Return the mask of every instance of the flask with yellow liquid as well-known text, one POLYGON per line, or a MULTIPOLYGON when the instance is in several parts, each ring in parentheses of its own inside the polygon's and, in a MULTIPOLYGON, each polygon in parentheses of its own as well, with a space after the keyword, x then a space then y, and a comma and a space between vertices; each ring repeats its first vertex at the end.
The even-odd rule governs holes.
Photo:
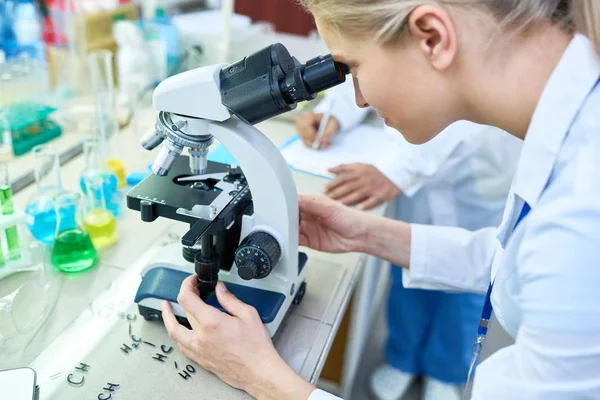
POLYGON ((103 177, 99 174, 85 176, 85 183, 87 199, 87 207, 83 219, 83 223, 95 247, 99 250, 110 246, 116 242, 118 236, 116 220, 113 214, 107 210, 103 191, 104 181, 103 177))

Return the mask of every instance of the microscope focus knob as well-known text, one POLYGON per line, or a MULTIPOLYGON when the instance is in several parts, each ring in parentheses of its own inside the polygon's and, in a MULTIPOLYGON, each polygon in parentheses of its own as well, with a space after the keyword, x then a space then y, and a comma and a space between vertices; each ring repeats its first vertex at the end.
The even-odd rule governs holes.
POLYGON ((154 202, 146 200, 142 200, 140 203, 140 209, 141 217, 142 221, 147 222, 151 222, 157 219, 158 217, 156 210, 156 207, 154 202))
POLYGON ((271 235, 265 232, 256 231, 244 238, 235 253, 235 261, 238 268, 238 274, 243 280, 262 279, 269 275, 281 258, 281 247, 275 238, 271 235))

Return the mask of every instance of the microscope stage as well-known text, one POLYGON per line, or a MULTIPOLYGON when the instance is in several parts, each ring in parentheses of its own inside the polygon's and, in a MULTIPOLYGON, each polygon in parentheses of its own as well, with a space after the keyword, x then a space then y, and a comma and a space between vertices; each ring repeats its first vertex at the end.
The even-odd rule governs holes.
MULTIPOLYGON (((177 209, 192 210, 195 205, 211 205, 219 195, 221 191, 214 187, 215 179, 208 179, 203 188, 193 188, 195 182, 180 182, 176 179, 190 176, 188 157, 180 156, 175 161, 167 176, 150 175, 127 193, 127 207, 141 212, 141 201, 146 200, 152 202, 156 210, 156 215, 176 220, 192 223, 198 220, 198 217, 191 216, 177 213, 177 209)), ((208 162, 207 174, 228 173, 228 166, 220 163, 208 162)))

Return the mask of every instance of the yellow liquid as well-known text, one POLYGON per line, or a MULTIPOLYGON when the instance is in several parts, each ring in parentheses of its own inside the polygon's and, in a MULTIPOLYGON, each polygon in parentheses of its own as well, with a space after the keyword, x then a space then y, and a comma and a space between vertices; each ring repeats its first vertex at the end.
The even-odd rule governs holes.
POLYGON ((94 209, 85 215, 83 219, 83 223, 96 249, 100 249, 105 248, 115 243, 118 238, 116 220, 114 216, 108 211, 101 209, 94 209))

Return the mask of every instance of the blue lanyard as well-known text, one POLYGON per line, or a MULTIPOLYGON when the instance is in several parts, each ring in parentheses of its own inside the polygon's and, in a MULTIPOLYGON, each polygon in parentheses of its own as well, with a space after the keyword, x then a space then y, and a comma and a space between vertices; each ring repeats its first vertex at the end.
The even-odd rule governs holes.
MULTIPOLYGON (((481 317, 480 324, 478 328, 478 336, 486 336, 488 329, 489 320, 492 314, 493 308, 491 301, 491 294, 494 286, 494 282, 491 282, 488 288, 486 295, 481 317)), ((524 203, 523 207, 515 225, 513 231, 515 230, 520 223, 527 215, 531 209, 528 203, 524 203)))
MULTIPOLYGON (((473 346, 473 357, 471 361, 465 386, 462 398, 465 400, 466 398, 475 367, 482 349, 483 343, 486 337, 488 330, 489 320, 492 314, 493 308, 491 301, 491 294, 494 286, 494 282, 491 282, 487 291, 483 308, 480 323, 478 329, 477 338, 473 346)), ((525 218, 531 209, 528 203, 525 202, 513 230, 514 231, 522 220, 525 218)))

